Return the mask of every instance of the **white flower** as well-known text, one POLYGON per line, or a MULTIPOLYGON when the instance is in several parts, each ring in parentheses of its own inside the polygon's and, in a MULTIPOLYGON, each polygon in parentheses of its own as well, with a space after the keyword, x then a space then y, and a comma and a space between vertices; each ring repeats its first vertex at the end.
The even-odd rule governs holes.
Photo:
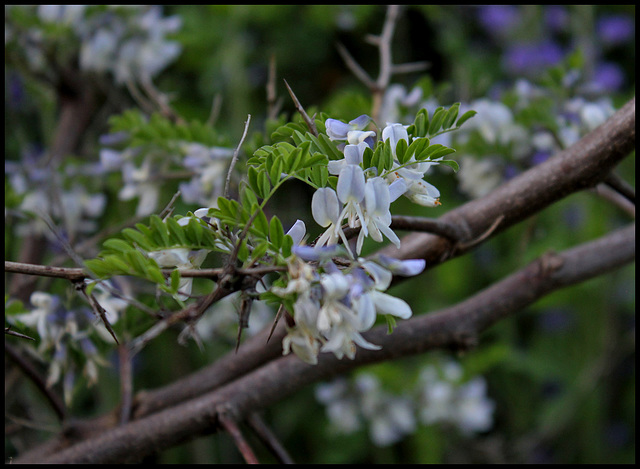
POLYGON ((481 376, 468 382, 459 389, 456 420, 458 426, 464 434, 470 434, 476 432, 482 432, 487 430, 493 425, 493 412, 496 404, 486 396, 486 382, 481 376))
POLYGON ((369 146, 364 142, 361 143, 352 145, 352 144, 344 146, 344 152, 345 158, 340 160, 332 160, 328 162, 328 170, 330 174, 338 175, 344 166, 348 164, 358 165, 362 165, 364 150, 369 146))
POLYGON ((190 181, 179 184, 183 199, 189 203, 197 203, 212 207, 217 207, 217 198, 222 194, 224 187, 224 180, 229 160, 233 154, 233 150, 222 147, 208 147, 199 143, 180 143, 180 149, 185 155, 182 164, 194 174, 190 181))
POLYGON ((58 335, 54 330, 56 325, 53 321, 49 321, 48 318, 53 315, 62 307, 58 297, 44 292, 36 291, 31 294, 30 300, 31 304, 35 307, 31 312, 17 315, 12 318, 17 320, 27 326, 36 329, 41 339, 42 344, 49 343, 54 337, 58 335))
POLYGON ((287 329, 288 333, 283 340, 283 355, 286 355, 292 351, 302 360, 307 363, 313 365, 317 364, 317 357, 319 348, 319 344, 312 332, 302 325, 296 325, 295 327, 287 329))
POLYGON ((160 190, 156 183, 150 182, 152 171, 152 162, 150 158, 146 158, 140 168, 137 168, 130 163, 123 164, 123 177, 124 185, 117 196, 122 200, 129 200, 139 196, 138 205, 136 211, 136 216, 145 216, 155 212, 157 205, 160 190))
POLYGON ((405 108, 412 108, 418 105, 422 97, 422 89, 416 86, 408 93, 405 87, 399 84, 392 84, 387 89, 384 95, 382 104, 379 115, 379 121, 391 121, 398 122, 404 117, 401 113, 400 107, 405 108))
POLYGON ((346 245, 347 241, 341 227, 340 206, 336 192, 330 188, 319 188, 314 194, 312 198, 312 215, 315 221, 321 226, 327 228, 316 243, 316 247, 321 247, 325 245, 329 245, 336 244, 340 237, 346 245))
POLYGON ((348 140, 350 144, 357 144, 364 141, 366 138, 375 136, 375 132, 370 131, 366 132, 361 131, 370 123, 371 119, 368 115, 362 115, 346 124, 336 119, 329 118, 325 121, 325 125, 327 134, 331 140, 348 140))
POLYGON ((362 224, 363 215, 360 203, 363 201, 365 193, 365 178, 363 170, 359 165, 351 164, 347 164, 340 172, 337 184, 337 194, 340 201, 345 204, 344 208, 338 218, 340 221, 346 218, 350 227, 354 227, 361 226, 366 236, 368 233, 367 227, 362 224))
MULTIPOLYGON (((151 259, 155 260, 160 268, 176 268, 179 270, 188 270, 200 267, 209 251, 205 250, 191 251, 185 248, 172 248, 149 252, 148 254, 151 259)), ((183 301, 189 298, 191 291, 193 282, 193 278, 181 278, 178 289, 179 293, 175 296, 179 299, 183 301)))
POLYGON ((346 296, 350 286, 348 277, 339 272, 329 274, 325 274, 321 276, 320 283, 323 288, 324 293, 323 298, 323 304, 318 314, 317 325, 318 330, 323 332, 328 330, 333 326, 341 323, 344 315, 350 312, 349 308, 340 301, 346 296))
POLYGON ((383 129, 382 134, 382 140, 386 142, 389 138, 389 142, 393 156, 396 157, 396 149, 397 145, 400 140, 404 140, 409 143, 408 133, 406 129, 402 124, 396 123, 387 123, 387 126, 383 129))
POLYGON ((291 228, 287 231, 286 235, 290 235, 293 240, 295 246, 300 245, 303 240, 306 233, 306 227, 303 221, 298 219, 291 228))
POLYGON ((461 159, 461 169, 457 174, 460 184, 460 190, 474 198, 480 198, 485 196, 499 186, 502 182, 503 178, 500 169, 494 160, 490 158, 486 158, 481 160, 470 156, 466 156, 461 159))
MULTIPOLYGON (((442 204, 439 201, 440 192, 435 186, 423 180, 424 175, 433 165, 437 165, 441 158, 433 161, 417 162, 409 166, 400 168, 398 164, 394 162, 394 170, 385 178, 392 182, 401 178, 405 181, 406 189, 403 194, 413 202, 423 206, 434 207, 442 204)), ((415 160, 412 155, 410 161, 415 160)))
POLYGON ((403 180, 399 179, 395 180, 390 187, 385 180, 379 177, 375 177, 368 180, 365 185, 365 189, 364 206, 365 206, 363 227, 368 228, 360 231, 357 242, 356 253, 360 254, 365 235, 370 232, 371 238, 378 242, 383 241, 382 233, 398 248, 400 247, 400 240, 394 232, 389 228, 391 221, 390 205, 392 201, 392 191, 394 200, 405 191, 406 186, 403 180))

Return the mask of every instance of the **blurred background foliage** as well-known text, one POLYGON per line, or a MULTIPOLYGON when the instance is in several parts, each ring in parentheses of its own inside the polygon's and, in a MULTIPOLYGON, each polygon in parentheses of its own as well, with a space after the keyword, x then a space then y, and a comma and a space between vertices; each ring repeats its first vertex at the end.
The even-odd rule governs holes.
MULTIPOLYGON (((263 415, 296 462, 323 463, 525 463, 635 463, 635 266, 631 266, 555 293, 488 330, 480 339, 478 348, 455 358, 469 376, 482 375, 487 382, 487 396, 496 403, 490 430, 467 437, 450 425, 421 425, 399 442, 382 448, 372 444, 365 429, 345 435, 334 430, 312 386, 264 411, 263 415)), ((266 88, 270 59, 276 61, 277 91, 284 112, 294 116, 295 109, 281 80, 286 79, 303 105, 347 121, 371 110, 371 93, 348 71, 335 46, 341 42, 370 75, 377 76, 378 52, 364 37, 381 32, 386 10, 383 6, 215 5, 205 6, 165 5, 164 15, 180 15, 184 24, 172 37, 183 45, 182 54, 154 81, 159 89, 173 97, 172 106, 185 118, 207 119, 216 96, 222 100, 215 128, 231 142, 238 142, 248 113, 252 115, 252 132, 264 129, 267 110, 266 88)), ((392 80, 410 89, 421 79, 443 105, 494 96, 520 78, 541 81, 549 67, 557 64, 577 47, 583 52, 585 72, 593 77, 600 73, 616 108, 635 94, 635 29, 627 40, 620 40, 602 25, 602 19, 624 17, 635 27, 635 6, 505 6, 501 8, 449 6, 407 6, 398 21, 393 46, 394 63, 429 61, 428 73, 401 75, 392 80)), ((473 252, 395 287, 391 293, 405 299, 418 315, 457 303, 550 250, 563 250, 629 223, 629 216, 589 191, 573 195, 479 246, 473 252)), ((208 341, 203 352, 194 343, 179 347, 172 331, 152 342, 134 362, 136 390, 165 385, 215 360, 233 346, 234 325, 230 337, 208 341)), ((19 106, 5 111, 5 127, 7 160, 15 160, 27 145, 47 145, 47 133, 55 124, 55 105, 52 93, 15 69, 5 66, 5 90, 20 80, 25 93, 19 106)), ((230 462, 242 461, 230 438, 223 433, 200 438, 156 455, 152 460, 164 463, 230 462)), ((96 415, 111 410, 119 400, 116 360, 111 367, 101 368, 99 385, 79 392, 72 409, 73 415, 96 415)), ((440 353, 372 366, 354 374, 374 373, 387 391, 399 394, 425 364, 437 363, 451 354, 440 353)), ((457 187, 450 171, 436 171, 429 180, 441 190, 443 205, 435 209, 400 203, 398 213, 435 217, 469 200, 457 187)), ((309 211, 310 192, 301 194, 293 206, 291 192, 304 189, 294 185, 272 207, 285 220, 309 211)), ((122 213, 134 213, 135 204, 111 199, 101 224, 117 223, 122 213)), ((97 158, 98 136, 108 131, 104 119, 91 128, 84 158, 97 158)), ((616 172, 635 187, 635 157, 628 157, 616 172)), ((16 259, 19 242, 5 237, 6 259, 16 259)), ((274 461, 257 441, 250 440, 261 461, 274 461)), ((48 291, 63 292, 67 284, 55 280, 48 291)), ((198 208, 178 203, 177 214, 198 208)), ((43 421, 55 420, 43 404, 43 421)), ((168 202, 176 187, 170 185, 164 195, 168 202)))

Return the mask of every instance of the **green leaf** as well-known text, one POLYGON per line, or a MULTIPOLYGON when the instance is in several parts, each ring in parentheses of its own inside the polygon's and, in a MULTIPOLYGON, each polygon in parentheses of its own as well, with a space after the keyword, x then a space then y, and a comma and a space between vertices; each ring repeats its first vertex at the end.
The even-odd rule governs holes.
POLYGON ((257 198, 253 190, 246 185, 243 185, 241 189, 240 195, 243 206, 253 206, 254 204, 258 204, 257 198))
POLYGON ((273 185, 276 185, 281 178, 284 170, 284 158, 279 158, 274 161, 272 166, 269 170, 269 176, 273 185))
MULTIPOLYGON (((198 221, 192 218, 189 221, 187 228, 191 234, 190 238, 195 239, 200 246, 202 242, 204 228, 198 221)), ((219 200, 222 198, 220 196, 219 200)))
POLYGON ((105 263, 103 259, 90 259, 84 261, 86 267, 94 274, 100 278, 107 278, 115 274, 113 272, 108 266, 109 265, 105 263))
POLYGON ((147 271, 147 263, 149 260, 145 258, 143 254, 138 251, 130 251, 125 253, 125 257, 128 263, 138 275, 146 278, 148 276, 147 271))
POLYGON ((258 182, 258 170, 253 166, 248 166, 248 184, 251 189, 256 195, 260 196, 260 186, 258 182))
POLYGON ((267 197, 269 195, 271 187, 269 180, 269 178, 266 172, 267 171, 261 171, 258 175, 258 184, 260 188, 260 195, 263 199, 267 197))
POLYGON ((405 155, 407 158, 411 156, 410 154, 407 154, 407 149, 408 145, 406 140, 402 139, 401 139, 397 142, 396 149, 396 157, 398 160, 400 164, 402 164, 406 162, 405 155))
POLYGON ((384 171, 393 167, 393 156, 390 143, 389 145, 389 139, 387 139, 383 146, 378 167, 378 173, 380 174, 384 172, 384 171))
POLYGON ((367 169, 373 166, 372 164, 373 150, 368 146, 364 149, 363 156, 363 169, 367 169))
POLYGON ((446 111, 442 125, 443 129, 448 129, 452 127, 459 113, 460 103, 455 103, 446 111))
POLYGON ((456 124, 456 128, 461 126, 468 120, 473 117, 478 113, 474 110, 470 110, 466 112, 457 120, 456 124))
POLYGON ((442 156, 455 152, 455 150, 440 144, 433 144, 427 148, 419 155, 417 159, 422 160, 429 158, 433 160, 442 156))
POLYGON ((155 246, 149 238, 139 231, 131 228, 124 228, 121 234, 131 242, 137 244, 141 248, 147 251, 155 250, 155 246))
POLYGON ((155 265, 147 264, 146 267, 147 278, 160 285, 166 285, 166 280, 159 268, 155 265))
POLYGON ((119 273, 124 274, 129 274, 132 270, 130 265, 129 265, 122 259, 119 256, 114 255, 106 256, 105 259, 106 264, 111 270, 111 276, 119 273))
POLYGON ((412 155, 417 159, 420 154, 429 146, 430 140, 426 137, 413 138, 414 139, 407 149, 406 154, 405 162, 409 161, 412 155))
POLYGON ((259 232, 262 238, 267 238, 269 231, 269 223, 262 209, 257 206, 255 206, 251 209, 259 211, 253 222, 253 227, 259 232))
POLYGON ((150 216, 150 224, 153 230, 159 234, 163 242, 163 246, 170 246, 170 242, 166 226, 163 222, 156 214, 150 216))
POLYGON ((344 158, 344 156, 337 148, 335 144, 331 141, 327 135, 323 134, 319 134, 319 136, 317 140, 319 145, 321 149, 327 156, 331 160, 338 160, 344 158))
POLYGON ((244 238, 241 242, 241 243, 238 250, 238 259, 243 262, 249 257, 249 251, 247 245, 247 238, 244 238))
POLYGON ((328 161, 326 156, 320 153, 316 153, 311 156, 305 159, 301 163, 301 168, 310 168, 321 164, 326 165, 328 161))
POLYGON ((422 137, 426 136, 429 125, 429 121, 428 112, 426 109, 422 109, 417 113, 415 121, 414 119, 415 132, 414 136, 418 137, 422 137))
POLYGON ((269 229, 269 238, 273 245, 278 249, 282 246, 283 241, 284 237, 284 232, 282 224, 276 215, 271 218, 269 229))
POLYGON ((178 291, 180 283, 181 277, 180 273, 178 269, 175 269, 171 272, 170 277, 170 283, 171 291, 175 293, 176 292, 178 291))
POLYGON ((377 168, 379 174, 381 173, 380 169, 382 165, 381 160, 383 159, 382 154, 385 143, 380 141, 376 146, 371 159, 370 166, 377 168))
POLYGON ((124 240, 112 238, 104 241, 103 246, 114 251, 119 252, 125 253, 129 251, 134 250, 133 246, 124 240))
POLYGON ((167 218, 165 222, 170 234, 171 238, 173 238, 173 244, 177 244, 185 246, 188 246, 189 244, 184 233, 184 230, 182 226, 180 226, 175 218, 167 218))
POLYGON ((251 262, 248 264, 252 265, 262 259, 266 253, 269 247, 269 243, 265 240, 257 245, 253 250, 251 257, 251 262))
POLYGON ((433 116, 429 125, 428 134, 432 135, 438 132, 442 125, 445 116, 445 112, 443 107, 438 107, 435 111, 433 116))
POLYGON ((287 258, 291 256, 292 249, 293 245, 293 238, 289 235, 285 235, 282 244, 281 252, 282 250, 283 257, 287 258))
POLYGON ((453 160, 442 160, 438 163, 441 164, 446 165, 450 167, 455 171, 453 172, 458 172, 459 170, 459 166, 457 162, 453 160))
POLYGON ((317 187, 326 187, 329 175, 327 166, 323 165, 317 165, 312 167, 310 177, 311 182, 317 187))
POLYGON ((455 151, 457 150, 444 146, 441 147, 443 148, 438 148, 437 150, 430 154, 429 158, 432 160, 435 160, 449 154, 457 152, 455 151))
POLYGON ((149 242, 152 242, 153 234, 152 230, 147 226, 141 223, 136 223, 135 228, 141 232, 146 238, 149 242))

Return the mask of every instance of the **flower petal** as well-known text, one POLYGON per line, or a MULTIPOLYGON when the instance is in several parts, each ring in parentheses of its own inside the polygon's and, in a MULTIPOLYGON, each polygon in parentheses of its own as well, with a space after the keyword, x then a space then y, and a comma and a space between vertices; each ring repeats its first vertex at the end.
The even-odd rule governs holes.
POLYGON ((312 214, 315 221, 322 227, 326 227, 333 223, 336 223, 340 212, 339 202, 336 194, 334 190, 330 188, 319 188, 314 194, 312 198, 312 214))
POLYGON ((337 194, 341 202, 345 203, 352 201, 359 203, 363 200, 365 191, 365 179, 363 170, 360 166, 348 164, 340 171, 337 184, 337 194))
POLYGON ((382 292, 374 290, 370 292, 374 301, 378 313, 383 314, 390 314, 403 319, 408 319, 413 315, 410 306, 403 300, 382 292))

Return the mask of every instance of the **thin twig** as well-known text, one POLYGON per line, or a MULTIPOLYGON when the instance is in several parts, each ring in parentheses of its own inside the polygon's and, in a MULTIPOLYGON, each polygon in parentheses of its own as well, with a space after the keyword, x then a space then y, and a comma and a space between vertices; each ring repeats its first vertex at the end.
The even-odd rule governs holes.
POLYGON ((277 99, 276 78, 277 78, 276 71, 276 64, 275 55, 271 54, 269 62, 268 77, 266 87, 267 109, 267 119, 276 119, 280 109, 281 101, 277 99))
POLYGON ((174 206, 175 202, 181 194, 182 193, 179 189, 172 197, 171 199, 165 208, 160 212, 159 217, 164 220, 170 216, 175 208, 174 206))
POLYGON ((119 342, 115 333, 106 316, 106 310, 101 306, 92 293, 88 294, 86 290, 87 285, 83 281, 79 281, 75 283, 76 289, 80 291, 87 300, 92 310, 103 323, 110 334, 119 346, 119 342))
POLYGON ((238 145, 234 153, 227 173, 224 191, 224 197, 228 199, 229 198, 230 184, 231 176, 236 163, 237 163, 238 156, 242 145, 246 137, 250 123, 251 119, 251 115, 249 114, 245 123, 244 130, 242 136, 238 145))
POLYGON ((213 99, 210 113, 208 118, 206 122, 210 127, 214 127, 216 123, 220 113, 222 102, 222 96, 218 93, 216 93, 213 99))
POLYGON ((430 62, 424 61, 416 62, 407 63, 399 65, 393 65, 391 69, 392 74, 406 74, 423 71, 430 67, 430 62))
POLYGON ((280 463, 287 464, 294 464, 293 460, 285 448, 276 436, 257 413, 253 412, 247 417, 247 422, 251 428, 276 457, 280 463))
POLYGON ((21 353, 13 347, 5 340, 5 352, 18 367, 27 375, 49 402, 54 410, 60 421, 63 421, 66 413, 64 404, 57 394, 56 394, 46 385, 46 381, 36 369, 25 357, 23 353, 21 353))
POLYGON ((357 62, 351 55, 348 51, 341 43, 337 43, 336 47, 345 64, 354 75, 370 90, 374 89, 376 85, 375 81, 369 75, 357 62))
POLYGON ((5 261, 5 272, 18 273, 28 275, 59 278, 63 278, 72 281, 77 281, 82 280, 88 277, 87 273, 82 268, 74 268, 56 267, 32 264, 9 261, 5 261))
POLYGON ((182 118, 168 103, 169 100, 166 94, 161 93, 155 86, 149 76, 141 77, 140 83, 142 84, 143 88, 147 94, 160 110, 161 113, 166 117, 179 124, 184 123, 182 118))
POLYGON ((387 9, 385 21, 380 36, 367 36, 366 41, 378 47, 380 60, 380 71, 377 79, 373 80, 364 69, 360 66, 343 45, 338 43, 336 47, 346 65, 354 74, 369 90, 372 94, 373 101, 371 114, 374 121, 379 120, 379 114, 384 94, 389 85, 393 73, 405 73, 424 69, 425 65, 423 62, 417 63, 401 65, 394 65, 392 61, 391 50, 391 44, 400 10, 400 5, 389 5, 387 9))
POLYGON ((504 219, 504 215, 499 215, 496 219, 486 231, 476 238, 467 242, 460 243, 455 247, 462 250, 466 250, 482 242, 486 239, 493 234, 493 233, 504 219))
POLYGON ((286 80, 283 80, 291 97, 294 102, 296 108, 303 118, 310 132, 316 137, 319 135, 314 121, 312 118, 310 118, 302 106, 291 88, 288 84, 286 80))
POLYGON ((610 187, 623 196, 635 205, 635 189, 628 183, 613 172, 610 172, 605 178, 603 182, 610 187))
POLYGON ((256 464, 260 463, 243 435, 240 429, 232 417, 231 418, 226 411, 222 410, 218 412, 218 419, 223 428, 228 432, 233 439, 238 449, 247 463, 250 464, 256 464))
POLYGON ((24 334, 11 330, 11 326, 7 327, 5 327, 5 335, 9 335, 17 337, 24 339, 35 341, 35 339, 34 338, 24 334))

